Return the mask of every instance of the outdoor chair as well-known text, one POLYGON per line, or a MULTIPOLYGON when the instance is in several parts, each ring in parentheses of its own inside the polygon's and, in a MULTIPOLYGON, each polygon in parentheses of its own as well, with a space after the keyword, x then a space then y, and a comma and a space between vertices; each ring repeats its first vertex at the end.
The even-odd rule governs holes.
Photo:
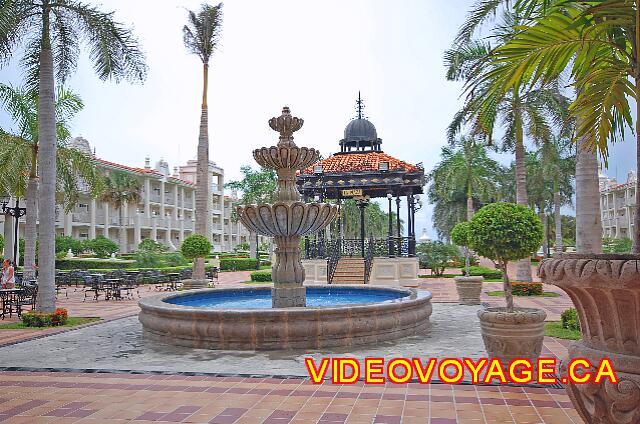
POLYGON ((37 284, 27 284, 23 285, 22 289, 16 296, 16 303, 17 315, 20 316, 25 308, 29 308, 29 310, 34 310, 35 308, 38 286, 37 284))
POLYGON ((93 277, 88 275, 84 277, 84 286, 85 284, 84 293, 84 297, 83 302, 85 302, 87 297, 87 293, 93 293, 93 297, 95 301, 98 301, 101 293, 105 296, 106 301, 106 296, 105 289, 102 284, 104 280, 103 276, 99 276, 93 277))

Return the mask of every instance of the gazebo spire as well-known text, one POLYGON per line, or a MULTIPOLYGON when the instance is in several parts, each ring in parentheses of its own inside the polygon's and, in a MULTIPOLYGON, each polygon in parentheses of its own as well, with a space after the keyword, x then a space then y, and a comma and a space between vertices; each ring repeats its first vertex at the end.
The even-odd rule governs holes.
POLYGON ((356 102, 357 119, 362 119, 363 117, 364 103, 362 99, 361 100, 361 95, 360 90, 358 94, 358 99, 356 102))

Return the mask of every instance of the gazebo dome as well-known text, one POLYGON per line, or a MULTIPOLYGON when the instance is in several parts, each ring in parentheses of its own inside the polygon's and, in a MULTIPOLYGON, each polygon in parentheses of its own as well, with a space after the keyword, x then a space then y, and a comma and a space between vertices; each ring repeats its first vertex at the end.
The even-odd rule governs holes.
POLYGON ((344 139, 347 141, 373 141, 377 140, 377 132, 375 126, 369 120, 362 118, 358 118, 353 120, 345 127, 344 134, 344 139))

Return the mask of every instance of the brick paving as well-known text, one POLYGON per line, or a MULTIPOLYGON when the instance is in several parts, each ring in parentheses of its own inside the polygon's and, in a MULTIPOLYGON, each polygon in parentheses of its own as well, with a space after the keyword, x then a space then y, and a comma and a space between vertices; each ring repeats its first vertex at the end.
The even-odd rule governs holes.
MULTIPOLYGON (((353 385, 313 385, 306 379, 258 378, 144 374, 0 371, 0 422, 15 423, 139 423, 162 422, 215 423, 416 423, 439 424, 465 423, 472 424, 523 423, 582 424, 563 389, 430 384, 387 385, 374 386, 357 383, 353 385)), ((82 302, 83 293, 70 288, 68 299, 61 295, 58 306, 67 308, 72 316, 95 316, 107 321, 138 314, 137 300, 82 302)), ((545 308, 549 320, 557 320, 561 311, 572 305, 570 299, 554 286, 545 286, 545 290, 561 293, 557 298, 516 298, 518 306, 545 308)), ((432 291, 435 302, 458 302, 452 279, 421 279, 421 288, 432 291)), ((0 346, 69 330, 50 329, 46 330, 0 330, 0 346)), ((545 337, 543 356, 565 357, 569 341, 545 337)), ((234 286, 249 279, 249 272, 220 273, 219 286, 234 286)), ((482 295, 482 302, 491 305, 500 305, 504 299, 482 295)), ((157 294, 153 287, 143 287, 140 292, 141 297, 157 294)), ((501 283, 486 283, 483 292, 500 289, 501 283)))
POLYGON ((145 375, 15 372, 0 372, 0 422, 17 423, 143 423, 156 422, 274 424, 297 423, 406 423, 449 424, 456 423, 477 424, 519 423, 582 424, 563 389, 482 386, 452 386, 439 384, 423 385, 415 383, 399 386, 391 384, 373 386, 360 383, 352 385, 314 385, 307 379, 255 378, 168 375, 145 375))

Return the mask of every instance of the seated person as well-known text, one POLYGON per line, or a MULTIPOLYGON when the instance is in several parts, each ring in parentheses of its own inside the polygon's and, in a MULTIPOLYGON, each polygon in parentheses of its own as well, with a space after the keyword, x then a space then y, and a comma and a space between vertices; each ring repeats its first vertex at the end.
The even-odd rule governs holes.
POLYGON ((2 268, 0 276, 0 288, 5 289, 13 289, 15 286, 15 282, 14 267, 9 259, 5 259, 3 262, 2 268))

